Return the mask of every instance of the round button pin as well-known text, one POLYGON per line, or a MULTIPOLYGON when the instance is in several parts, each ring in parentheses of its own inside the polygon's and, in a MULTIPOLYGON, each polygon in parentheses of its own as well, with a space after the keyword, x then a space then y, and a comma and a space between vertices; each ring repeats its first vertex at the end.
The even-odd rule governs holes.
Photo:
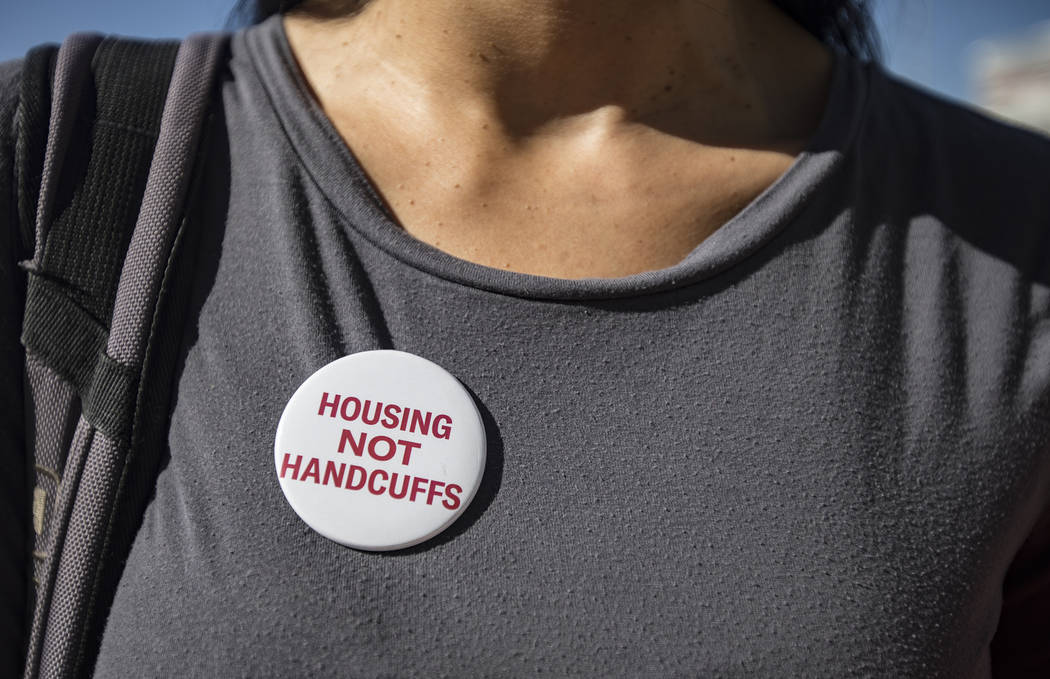
POLYGON ((277 428, 274 450, 278 481, 290 505, 304 522, 323 536, 349 547, 372 551, 396 550, 420 543, 445 530, 463 513, 478 489, 484 471, 486 444, 483 422, 472 397, 452 374, 427 359, 401 351, 377 350, 352 354, 331 362, 312 374, 295 392, 284 409, 277 428))

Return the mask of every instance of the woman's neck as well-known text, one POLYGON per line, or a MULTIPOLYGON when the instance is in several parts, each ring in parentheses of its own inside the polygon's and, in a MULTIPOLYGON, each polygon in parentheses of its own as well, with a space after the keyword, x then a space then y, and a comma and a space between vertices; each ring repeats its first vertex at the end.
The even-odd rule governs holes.
POLYGON ((375 0, 350 19, 324 19, 306 9, 284 18, 288 40, 315 95, 400 224, 411 235, 457 257, 492 267, 561 278, 615 277, 674 265, 783 173, 814 132, 826 102, 831 60, 827 49, 763 0, 660 1, 588 0, 375 0))
POLYGON ((373 0, 359 13, 345 20, 325 18, 311 10, 311 3, 286 18, 287 33, 307 76, 327 109, 347 105, 341 94, 355 91, 347 82, 347 70, 369 64, 372 95, 418 107, 420 115, 434 119, 451 110, 469 120, 482 121, 511 140, 562 130, 575 122, 602 128, 623 123, 642 123, 667 128, 669 132, 713 145, 762 146, 809 137, 823 108, 831 56, 821 44, 765 0, 426 0, 373 0))

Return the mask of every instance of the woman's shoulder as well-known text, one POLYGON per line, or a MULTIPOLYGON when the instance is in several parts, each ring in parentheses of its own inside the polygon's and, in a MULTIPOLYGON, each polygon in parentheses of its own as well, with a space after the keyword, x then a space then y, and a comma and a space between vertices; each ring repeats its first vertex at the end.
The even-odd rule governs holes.
MULTIPOLYGON (((937 170, 937 176, 954 175, 970 175, 992 185, 1004 185, 1012 188, 1014 193, 1036 185, 1050 170, 1050 135, 998 117, 992 113, 963 102, 954 100, 891 73, 880 66, 870 65, 870 101, 866 125, 869 141, 879 141, 884 151, 909 159, 917 171, 937 170)), ((1045 196, 1045 186, 1038 191, 1045 196)))
POLYGON ((914 237, 952 242, 952 249, 975 265, 996 260, 1010 262, 1020 273, 1043 280, 1050 278, 1050 254, 1045 254, 1045 243, 1050 241, 1050 192, 1046 192, 1046 179, 1050 174, 1050 136, 1008 122, 961 102, 956 102, 892 74, 877 66, 868 66, 868 98, 861 130, 852 149, 859 175, 860 198, 881 223, 905 226, 914 237))

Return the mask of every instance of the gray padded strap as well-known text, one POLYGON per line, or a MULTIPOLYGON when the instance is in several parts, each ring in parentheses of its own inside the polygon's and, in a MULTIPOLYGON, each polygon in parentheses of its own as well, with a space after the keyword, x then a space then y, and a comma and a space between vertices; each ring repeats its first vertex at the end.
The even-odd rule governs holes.
POLYGON ((56 526, 56 534, 63 533, 62 556, 53 572, 47 574, 51 577, 51 603, 46 616, 38 676, 42 679, 58 679, 85 674, 88 670, 84 663, 85 645, 92 642, 88 627, 97 598, 98 572, 104 549, 123 459, 119 446, 99 432, 91 430, 92 435, 87 442, 88 449, 77 469, 78 478, 60 493, 65 502, 59 504, 70 508, 65 524, 56 526))
POLYGON ((54 525, 52 514, 65 467, 66 457, 80 413, 80 405, 74 388, 31 352, 26 354, 26 423, 27 447, 33 454, 35 483, 32 508, 34 545, 33 554, 33 580, 38 587, 44 579, 44 563, 51 545, 51 529, 54 525))
POLYGON ((197 34, 187 38, 179 52, 161 124, 161 129, 136 228, 129 247, 117 293, 107 350, 110 357, 125 365, 142 365, 154 309, 177 229, 171 226, 172 221, 178 219, 185 196, 189 188, 191 171, 201 133, 201 122, 208 104, 208 95, 214 82, 215 64, 223 53, 226 44, 213 34, 197 34))
POLYGON ((46 636, 51 636, 48 620, 54 598, 50 596, 60 565, 60 559, 54 558, 59 554, 65 556, 64 544, 74 499, 77 493, 82 471, 94 436, 94 431, 88 422, 81 417, 78 422, 66 460, 65 470, 53 508, 56 515, 52 517, 48 531, 47 550, 50 556, 45 560, 38 588, 38 594, 32 622, 24 678, 31 679, 39 676, 38 669, 41 659, 41 650, 46 636))
POLYGON ((42 176, 41 193, 37 212, 35 249, 33 262, 38 263, 42 261, 47 225, 51 223, 58 184, 61 176, 61 163, 66 155, 65 150, 69 143, 74 125, 84 82, 91 76, 91 57, 104 36, 92 33, 79 33, 72 35, 64 41, 57 57, 50 122, 42 176))

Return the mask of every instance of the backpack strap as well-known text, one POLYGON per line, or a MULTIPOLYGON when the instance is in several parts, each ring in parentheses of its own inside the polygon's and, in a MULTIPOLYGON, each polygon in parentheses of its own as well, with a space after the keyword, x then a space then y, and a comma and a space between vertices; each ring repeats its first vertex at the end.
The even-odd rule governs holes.
POLYGON ((26 349, 26 439, 33 477, 32 568, 35 590, 30 589, 30 608, 50 590, 53 566, 47 563, 53 544, 62 544, 65 518, 56 517, 56 502, 65 472, 69 447, 83 405, 90 407, 93 370, 106 341, 108 321, 85 309, 84 299, 90 309, 104 308, 108 286, 119 275, 123 251, 102 261, 111 271, 101 271, 93 257, 93 232, 104 242, 128 242, 136 214, 126 206, 140 202, 144 179, 136 185, 121 182, 106 169, 124 162, 131 173, 146 177, 177 44, 165 45, 166 59, 152 58, 153 72, 137 71, 138 111, 156 111, 153 138, 145 144, 128 136, 112 138, 100 123, 109 111, 113 129, 121 126, 119 96, 107 83, 120 77, 120 59, 128 51, 115 52, 118 41, 91 34, 78 34, 67 39, 61 48, 46 46, 30 50, 24 62, 16 129, 16 181, 21 228, 26 243, 32 244, 33 259, 22 264, 28 273, 22 341, 26 349), (123 196, 124 211, 112 211, 113 201, 101 202, 94 197, 105 194, 123 196))
POLYGON ((104 346, 120 271, 138 212, 159 127, 161 114, 178 44, 127 41, 87 34, 70 36, 59 51, 54 95, 36 217, 34 258, 28 266, 27 307, 23 336, 25 346, 76 387, 86 410, 102 399, 84 398, 96 389, 95 360, 104 346), (91 144, 74 142, 89 139, 91 144))
MULTIPOLYGON (((46 422, 59 382, 72 389, 80 406, 65 458, 37 476, 61 480, 44 532, 45 539, 24 676, 79 676, 91 674, 105 618, 164 447, 174 349, 182 334, 175 331, 181 318, 172 281, 185 220, 183 216, 209 103, 227 38, 220 34, 192 36, 181 44, 122 40, 79 35, 69 38, 58 53, 47 145, 36 210, 34 259, 24 264, 29 273, 23 337, 31 389, 34 371, 46 376, 30 399, 31 421, 46 422)), ((37 427, 47 440, 34 442, 34 452, 55 436, 37 427)), ((69 422, 76 403, 58 417, 69 422)))

